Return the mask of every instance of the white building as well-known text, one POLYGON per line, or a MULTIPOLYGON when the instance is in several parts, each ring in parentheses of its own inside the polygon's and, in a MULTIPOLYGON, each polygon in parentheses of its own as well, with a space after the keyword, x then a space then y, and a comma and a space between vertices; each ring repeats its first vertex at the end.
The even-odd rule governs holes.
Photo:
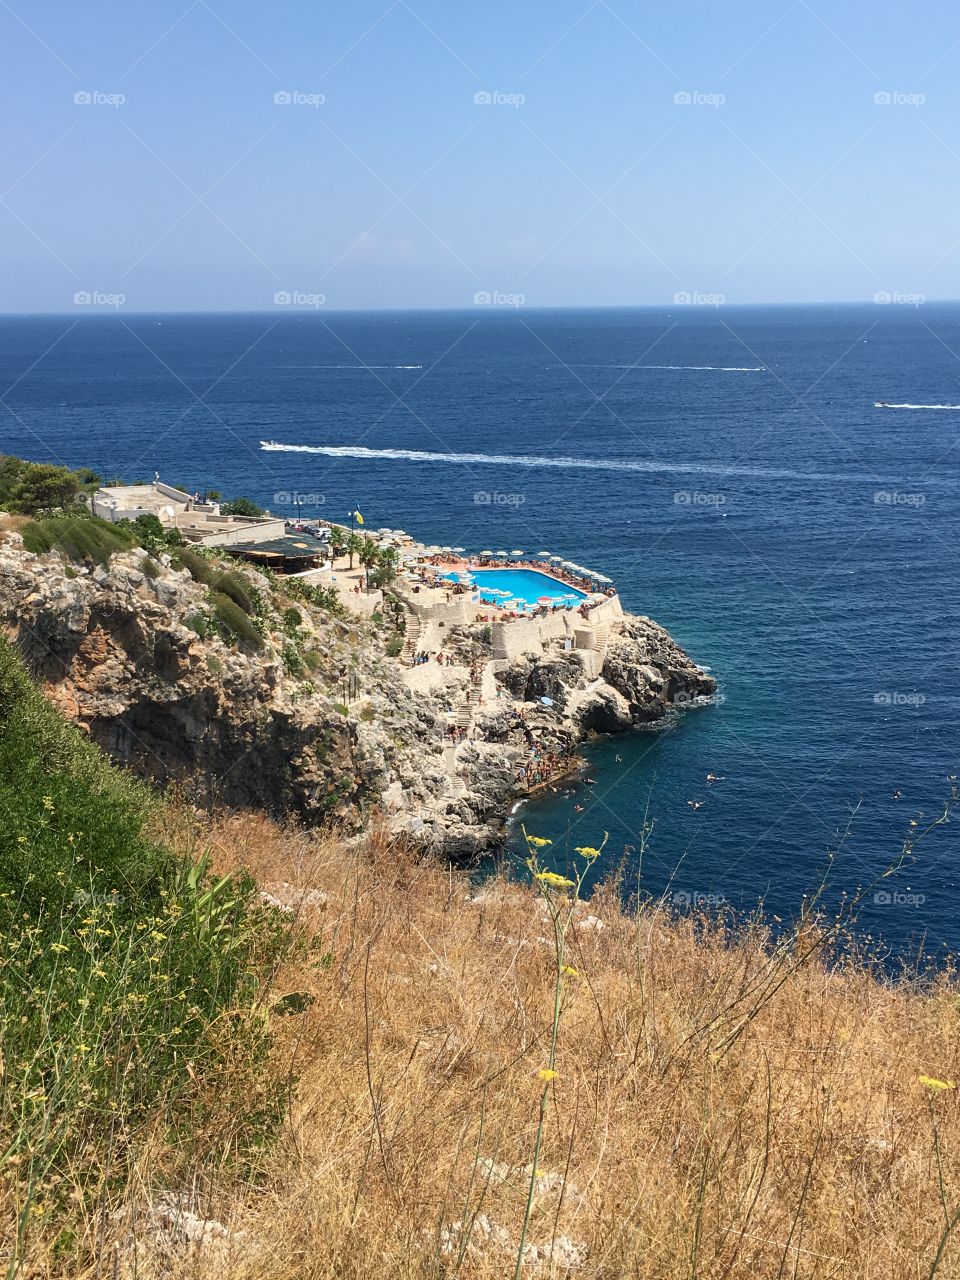
POLYGON ((155 515, 167 529, 177 529, 188 543, 207 546, 217 546, 272 540, 285 534, 285 521, 281 518, 222 515, 219 502, 205 502, 163 482, 157 475, 151 484, 103 486, 92 496, 92 509, 94 514, 110 522, 133 520, 142 515, 155 515))

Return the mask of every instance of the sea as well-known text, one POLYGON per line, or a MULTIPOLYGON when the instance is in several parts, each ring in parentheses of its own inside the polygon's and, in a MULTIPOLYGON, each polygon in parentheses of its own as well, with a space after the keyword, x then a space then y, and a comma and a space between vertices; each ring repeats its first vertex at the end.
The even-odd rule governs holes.
POLYGON ((827 913, 854 900, 859 934, 889 962, 944 957, 960 945, 958 818, 949 819, 951 779, 960 762, 960 486, 960 304, 918 304, 547 310, 482 305, 463 311, 144 315, 116 313, 0 318, 0 451, 94 469, 106 478, 153 478, 253 499, 277 513, 342 520, 359 508, 367 528, 403 528, 424 541, 476 550, 549 551, 612 577, 627 609, 657 619, 719 683, 716 703, 677 712, 657 727, 590 744, 583 778, 524 803, 512 819, 509 857, 522 875, 523 830, 551 840, 547 862, 562 870, 576 845, 606 845, 595 874, 620 873, 626 892, 662 898, 680 910, 762 913, 773 923, 790 920, 817 892, 827 913), (262 438, 305 448, 264 453, 262 438))

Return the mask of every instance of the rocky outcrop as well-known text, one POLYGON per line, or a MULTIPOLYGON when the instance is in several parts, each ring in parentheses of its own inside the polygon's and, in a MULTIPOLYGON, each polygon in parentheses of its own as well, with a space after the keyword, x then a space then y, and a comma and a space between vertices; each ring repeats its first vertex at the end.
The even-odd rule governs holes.
POLYGON ((264 640, 259 651, 242 649, 217 633, 209 590, 163 556, 155 559, 138 550, 115 554, 107 565, 69 565, 57 553, 27 554, 16 533, 0 540, 0 621, 49 697, 111 756, 145 778, 179 787, 198 804, 255 808, 358 831, 377 810, 394 831, 408 833, 431 848, 464 857, 498 841, 533 739, 546 751, 567 753, 588 734, 617 732, 646 724, 713 691, 714 684, 652 620, 626 615, 610 635, 600 677, 588 679, 579 652, 550 647, 540 656, 493 662, 481 627, 451 636, 450 663, 477 663, 495 673, 496 691, 471 710, 477 735, 455 748, 444 736, 452 706, 451 689, 467 681, 467 667, 450 666, 451 681, 434 691, 409 688, 399 661, 387 655, 388 634, 372 620, 343 620, 298 600, 299 621, 292 630, 284 588, 252 570, 238 569, 257 603, 255 623, 264 640))

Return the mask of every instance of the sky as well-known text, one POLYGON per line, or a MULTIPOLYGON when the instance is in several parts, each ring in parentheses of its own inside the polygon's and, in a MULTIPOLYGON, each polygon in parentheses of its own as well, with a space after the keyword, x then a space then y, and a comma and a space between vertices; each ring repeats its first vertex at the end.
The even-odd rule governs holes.
POLYGON ((351 4, 250 0, 0 0, 0 111, 0 312, 202 310, 669 305, 677 301, 751 303, 960 297, 960 6, 935 0, 914 7, 885 0, 641 4, 620 0, 486 0, 483 5, 436 0, 351 0, 351 4))

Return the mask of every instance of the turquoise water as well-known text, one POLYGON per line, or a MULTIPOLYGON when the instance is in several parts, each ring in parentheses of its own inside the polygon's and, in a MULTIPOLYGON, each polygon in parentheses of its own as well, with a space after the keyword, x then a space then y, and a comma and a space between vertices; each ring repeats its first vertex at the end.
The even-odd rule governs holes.
MULTIPOLYGON (((527 608, 534 608, 540 600, 547 597, 558 604, 573 606, 586 597, 585 593, 544 573, 526 569, 480 569, 471 571, 471 577, 480 590, 481 599, 488 602, 501 603, 513 599, 519 600, 527 608)), ((445 575, 452 580, 457 580, 457 573, 445 575)))

